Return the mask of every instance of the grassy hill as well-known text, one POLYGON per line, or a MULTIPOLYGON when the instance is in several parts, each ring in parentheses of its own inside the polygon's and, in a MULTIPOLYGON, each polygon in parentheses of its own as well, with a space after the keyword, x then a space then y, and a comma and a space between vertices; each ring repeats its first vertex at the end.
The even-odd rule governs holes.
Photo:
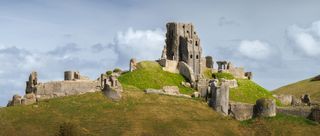
POLYGON ((113 102, 105 97, 100 92, 92 93, 76 96, 70 96, 61 98, 57 98, 39 102, 37 106, 33 105, 4 108, 0 108, 0 135, 8 135, 13 136, 18 135, 29 136, 40 135, 44 136, 49 135, 53 135, 57 133, 61 124, 68 122, 73 125, 77 132, 83 135, 182 135, 271 135, 320 135, 320 125, 305 119, 297 117, 279 115, 274 118, 263 118, 240 122, 227 117, 222 116, 214 111, 200 100, 181 98, 171 96, 143 94, 143 91, 137 88, 125 85, 124 88, 123 99, 119 102, 113 102))
POLYGON ((130 72, 124 74, 119 77, 119 81, 123 84, 127 85, 131 85, 143 90, 149 88, 160 89, 164 86, 178 86, 180 90, 180 92, 186 94, 190 94, 195 91, 193 89, 182 86, 180 82, 185 81, 184 77, 179 74, 176 74, 165 71, 163 71, 161 66, 156 62, 152 61, 144 61, 137 64, 137 70, 130 72))
MULTIPOLYGON (((138 63, 138 69, 133 72, 123 74, 119 79, 124 89, 122 101, 114 102, 108 99, 99 92, 80 95, 45 100, 33 105, 9 107, 0 109, 0 135, 21 136, 36 136, 34 135, 48 136, 57 134, 62 128, 76 132, 81 135, 88 135, 92 136, 99 135, 165 135, 163 136, 173 135, 246 135, 320 135, 320 125, 316 123, 303 118, 282 115, 278 115, 273 118, 261 118, 240 122, 228 117, 223 116, 212 110, 206 103, 199 99, 191 99, 162 95, 145 94, 142 89, 149 88, 160 88, 166 85, 174 85, 179 86, 181 92, 189 94, 195 90, 181 86, 180 83, 186 80, 180 75, 162 71, 160 66, 156 62, 146 62, 138 63)), ((256 98, 265 97, 270 97, 271 93, 249 80, 238 80, 240 87, 231 90, 230 94, 231 100, 253 103, 256 98)), ((227 74, 222 74, 218 77, 222 77, 227 74)))
POLYGON ((278 94, 290 94, 295 96, 299 98, 301 95, 306 94, 310 94, 311 96, 311 100, 315 100, 319 102, 320 102, 320 81, 312 81, 313 78, 311 78, 309 79, 303 80, 298 82, 287 85, 274 90, 273 93, 278 94))
MULTIPOLYGON (((235 101, 241 102, 250 103, 254 104, 258 98, 270 98, 275 99, 272 95, 272 93, 254 82, 250 80, 246 79, 237 79, 238 85, 238 87, 236 88, 231 88, 230 93, 230 100, 235 101)), ((279 106, 280 102, 276 101, 279 106)))

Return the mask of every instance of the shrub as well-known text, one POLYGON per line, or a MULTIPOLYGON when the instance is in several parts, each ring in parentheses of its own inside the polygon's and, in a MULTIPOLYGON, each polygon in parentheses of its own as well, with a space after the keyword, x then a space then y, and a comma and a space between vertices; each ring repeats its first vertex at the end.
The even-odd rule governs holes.
POLYGON ((118 73, 122 71, 120 68, 115 68, 113 71, 113 72, 118 73))
POLYGON ((79 136, 80 134, 79 127, 73 123, 69 122, 65 122, 60 125, 58 133, 57 132, 56 136, 79 136))
POLYGON ((110 75, 114 72, 111 71, 107 71, 106 74, 108 75, 110 75))
POLYGON ((219 79, 219 80, 223 78, 228 80, 232 79, 236 79, 235 78, 232 74, 223 72, 219 72, 217 73, 213 73, 212 75, 215 79, 219 79))

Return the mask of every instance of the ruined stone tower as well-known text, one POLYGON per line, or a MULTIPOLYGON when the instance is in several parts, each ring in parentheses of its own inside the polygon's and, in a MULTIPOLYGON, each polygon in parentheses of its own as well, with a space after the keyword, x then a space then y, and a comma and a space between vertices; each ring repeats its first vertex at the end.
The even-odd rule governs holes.
POLYGON ((171 22, 166 25, 167 29, 166 38, 166 46, 165 48, 166 54, 162 56, 166 56, 168 60, 182 61, 188 64, 192 69, 196 77, 200 75, 201 73, 201 66, 200 62, 201 62, 202 49, 200 45, 200 40, 195 30, 193 25, 188 23, 177 23, 171 22))

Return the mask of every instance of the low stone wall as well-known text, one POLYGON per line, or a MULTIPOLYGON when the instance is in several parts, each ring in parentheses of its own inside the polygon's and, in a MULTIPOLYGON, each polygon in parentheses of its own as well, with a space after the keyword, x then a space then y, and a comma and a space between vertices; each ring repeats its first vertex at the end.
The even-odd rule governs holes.
POLYGON ((87 80, 83 81, 79 80, 80 81, 55 81, 44 83, 40 83, 36 86, 37 90, 36 94, 38 99, 47 99, 64 96, 82 94, 87 92, 91 92, 100 91, 100 85, 98 81, 93 81, 87 80))
POLYGON ((243 67, 233 67, 227 70, 227 71, 232 74, 235 78, 239 78, 243 79, 247 77, 245 77, 245 72, 243 67))
POLYGON ((283 113, 281 114, 291 115, 303 117, 307 118, 310 115, 311 111, 311 107, 278 107, 276 109, 278 114, 279 113, 283 113))

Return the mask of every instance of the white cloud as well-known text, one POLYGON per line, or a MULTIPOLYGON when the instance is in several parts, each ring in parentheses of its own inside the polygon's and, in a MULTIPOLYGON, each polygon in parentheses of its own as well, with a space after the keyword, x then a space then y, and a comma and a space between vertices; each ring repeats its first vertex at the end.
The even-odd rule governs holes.
POLYGON ((139 60, 154 60, 160 58, 162 49, 165 44, 165 38, 164 33, 165 32, 160 29, 152 30, 134 30, 131 28, 124 32, 118 32, 117 36, 114 40, 114 44, 111 46, 115 47, 115 51, 118 53, 119 57, 120 64, 128 64, 130 58, 135 58, 139 60))
POLYGON ((249 58, 254 59, 266 59, 270 54, 269 44, 268 43, 257 40, 249 41, 251 40, 245 40, 241 41, 239 46, 238 51, 243 55, 249 58))
POLYGON ((293 46, 292 46, 297 53, 307 55, 305 56, 314 57, 320 56, 320 21, 318 21, 313 23, 308 27, 302 27, 297 25, 293 25, 288 28, 287 33, 287 37, 289 41, 293 46))

